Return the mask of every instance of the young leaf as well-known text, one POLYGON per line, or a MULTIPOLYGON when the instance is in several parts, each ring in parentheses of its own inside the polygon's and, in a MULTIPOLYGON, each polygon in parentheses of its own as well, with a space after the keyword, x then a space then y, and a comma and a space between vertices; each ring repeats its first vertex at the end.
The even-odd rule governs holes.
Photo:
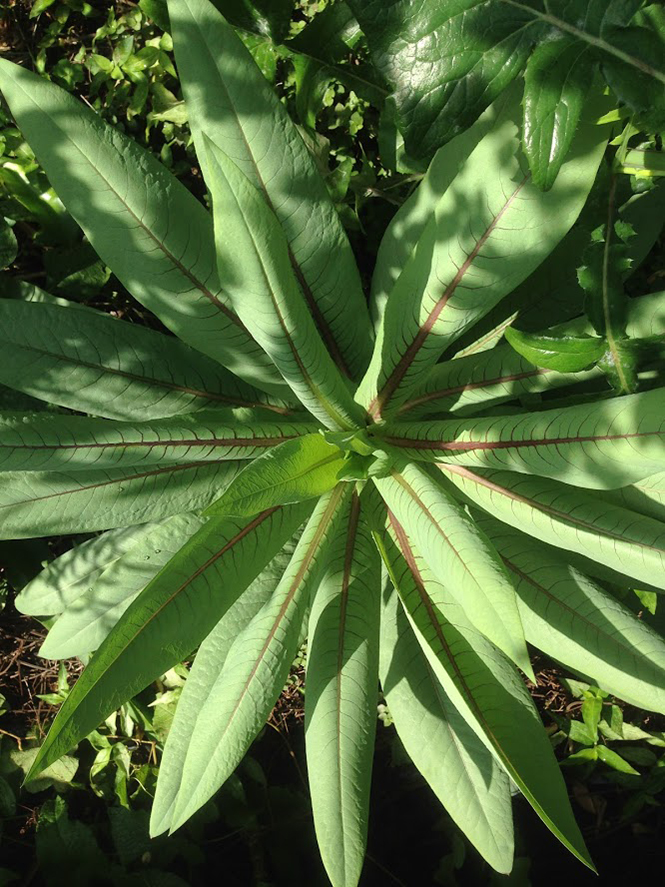
POLYGON ((606 343, 603 338, 587 336, 561 336, 544 333, 538 334, 524 332, 509 326, 505 332, 505 336, 510 345, 522 356, 536 366, 567 374, 577 373, 590 369, 605 353, 606 343))
POLYGON ((436 575, 449 577, 450 588, 472 624, 508 655, 529 677, 532 672, 512 583, 499 557, 489 541, 462 508, 426 470, 410 463, 400 471, 393 471, 390 477, 373 479, 376 486, 390 510, 404 527, 417 548, 436 575))
POLYGON ((602 489, 622 487, 665 469, 665 388, 645 392, 586 405, 484 419, 431 422, 395 423, 382 430, 381 439, 386 444, 413 458, 487 468, 501 468, 553 478, 575 485, 602 489))
POLYGON ((216 407, 263 407, 279 413, 288 412, 284 404, 236 378, 218 363, 178 341, 145 327, 117 320, 105 314, 89 310, 75 312, 55 305, 0 299, 0 341, 4 358, 0 366, 0 382, 51 403, 108 418, 130 421, 136 419, 147 420, 216 407))
POLYGON ((381 618, 380 671, 382 688, 399 737, 409 756, 457 825, 492 867, 503 874, 512 870, 514 841, 509 779, 504 770, 459 712, 434 673, 411 628, 396 593, 388 588, 384 591, 381 618))
POLYGON ((254 186, 260 190, 282 226, 288 246, 288 258, 302 291, 307 307, 332 358, 344 373, 356 379, 366 369, 371 353, 371 325, 353 254, 340 221, 312 157, 285 108, 263 77, 241 40, 209 0, 169 0, 177 64, 182 81, 197 152, 208 185, 215 194, 205 143, 205 135, 229 156, 254 186), (350 325, 346 319, 353 314, 355 322, 350 325), (256 125, 257 120, 271 121, 264 125, 256 125))
POLYGON ((361 509, 362 499, 354 492, 344 528, 331 542, 325 571, 313 598, 308 631, 309 638, 305 706, 305 732, 308 774, 317 839, 324 864, 334 887, 355 887, 359 880, 365 856, 375 731, 378 672, 380 561, 361 509))
POLYGON ((202 804, 206 802, 231 774, 266 720, 284 684, 297 650, 309 593, 316 584, 327 562, 330 541, 337 533, 348 508, 353 486, 342 484, 320 499, 299 541, 293 556, 276 589, 265 606, 252 620, 230 649, 212 692, 201 711, 193 739, 188 748, 170 827, 172 831, 184 823, 202 804))
POLYGON ((362 420, 362 412, 322 342, 293 272, 283 231, 275 215, 260 193, 227 155, 207 140, 208 181, 212 195, 220 275, 240 317, 304 405, 329 428, 349 429, 362 420))
POLYGON ((183 340, 258 387, 274 390, 284 389, 267 358, 246 331, 221 291, 215 273, 215 250, 210 216, 181 183, 132 139, 107 125, 100 116, 54 84, 8 61, 0 59, 0 89, 21 129, 58 194, 84 231, 95 250, 135 298, 153 312, 183 340))
POLYGON ((617 506, 589 491, 577 489, 549 479, 524 477, 511 472, 476 470, 439 463, 438 467, 445 479, 462 493, 464 497, 503 522, 527 534, 564 550, 578 553, 639 581, 665 589, 665 536, 661 522, 617 506))
POLYGON ((446 589, 438 582, 414 551, 404 530, 394 518, 389 518, 390 533, 382 535, 380 550, 413 629, 434 673, 457 708, 477 734, 492 751, 542 820, 572 853, 589 867, 593 866, 569 805, 566 789, 550 745, 542 729, 542 723, 519 673, 497 648, 475 630, 446 589))
POLYGON ((229 461, 214 463, 188 463, 148 468, 97 470, 70 472, 3 472, 0 488, 0 538, 15 539, 88 532, 126 526, 164 518, 174 514, 202 509, 216 499, 242 468, 242 463, 229 461))
POLYGON ((291 441, 286 441, 253 460, 228 487, 222 496, 206 509, 206 516, 234 515, 239 516, 251 516, 269 507, 279 504, 288 504, 320 496, 334 487, 345 464, 342 451, 325 440, 319 433, 303 435, 291 441))
POLYGON ((146 587, 125 612, 95 654, 63 704, 34 762, 28 778, 46 767, 75 745, 112 712, 160 675, 191 653, 303 521, 309 510, 307 506, 294 505, 270 510, 245 523, 222 518, 210 520, 192 537, 146 587))
POLYGON ((28 426, 21 417, 2 415, 0 419, 0 471, 32 471, 61 470, 78 471, 135 466, 147 467, 172 463, 249 459, 287 440, 294 439, 316 428, 315 424, 307 421, 299 423, 262 421, 263 415, 253 416, 249 411, 237 413, 222 410, 190 414, 148 423, 130 423, 76 416, 46 415, 34 418, 28 426))

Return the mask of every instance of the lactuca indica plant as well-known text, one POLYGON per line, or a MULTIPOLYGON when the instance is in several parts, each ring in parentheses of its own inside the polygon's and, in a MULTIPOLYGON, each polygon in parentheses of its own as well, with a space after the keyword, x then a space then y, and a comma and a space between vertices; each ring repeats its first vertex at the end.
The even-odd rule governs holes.
MULTIPOLYGON (((452 817, 495 870, 508 873, 512 864, 511 780, 561 842, 592 867, 545 731, 522 677, 532 676, 528 643, 607 690, 650 710, 665 712, 665 642, 602 585, 664 589, 665 394, 651 371, 641 374, 637 393, 615 397, 597 366, 576 374, 538 368, 484 330, 480 345, 455 352, 456 343, 517 288, 533 286, 555 246, 558 260, 597 176, 608 138, 592 98, 566 162, 547 194, 533 186, 519 146, 519 94, 508 92, 473 127, 439 151, 421 185, 395 216, 379 252, 368 305, 349 244, 313 162, 297 130, 233 30, 207 0, 174 0, 169 5, 177 62, 213 216, 153 157, 61 89, 7 61, 0 62, 1 92, 56 191, 97 252, 131 294, 176 335, 171 337, 35 291, 0 303, 1 384, 60 408, 26 415, 5 413, 0 422, 0 527, 5 538, 103 531, 52 562, 18 597, 18 607, 37 616, 57 616, 41 652, 52 658, 94 655, 60 710, 33 766, 34 774, 68 751, 113 710, 198 648, 165 748, 152 813, 152 834, 177 829, 215 793, 236 767, 269 715, 303 639, 307 638, 306 746, 315 825, 324 864, 335 887, 358 884, 364 856, 379 682, 406 750, 452 817)), ((628 326, 632 336, 657 335, 659 299, 645 296, 631 304, 628 326)), ((571 335, 585 335, 584 320, 570 322, 571 335)))

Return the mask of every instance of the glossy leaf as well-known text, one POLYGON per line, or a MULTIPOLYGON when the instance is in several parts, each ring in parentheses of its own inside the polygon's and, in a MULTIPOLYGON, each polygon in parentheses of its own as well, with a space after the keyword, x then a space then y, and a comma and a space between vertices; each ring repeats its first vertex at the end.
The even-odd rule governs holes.
POLYGON ((390 477, 373 479, 375 484, 390 510, 404 527, 415 545, 436 575, 449 577, 451 591, 473 625, 501 649, 530 676, 531 668, 512 583, 496 552, 487 538, 444 487, 423 468, 410 463, 400 471, 393 471, 390 477))
POLYGON ((307 514, 308 506, 296 505, 267 511, 246 523, 221 518, 210 520, 190 539, 146 587, 125 612, 95 654, 63 704, 32 767, 28 778, 46 767, 75 745, 112 712, 160 675, 191 653, 294 532, 307 514))
POLYGON ((238 320, 217 282, 212 224, 208 213, 175 177, 134 141, 105 123, 96 113, 47 80, 5 60, 0 60, 0 90, 56 191, 87 236, 94 249, 138 301, 155 313, 179 338, 259 387, 279 388, 279 381, 265 356, 238 320))
POLYGON ((503 769, 459 712, 433 671, 404 613, 397 594, 388 587, 384 593, 381 622, 380 668, 382 688, 399 737, 409 756, 457 825, 494 869, 504 873, 510 872, 513 862, 513 827, 509 779, 503 769))
POLYGON ((375 733, 378 671, 380 580, 380 560, 361 510, 362 499, 354 492, 345 524, 330 545, 326 570, 313 597, 308 630, 308 651, 305 706, 305 732, 308 774, 317 839, 324 864, 333 885, 341 887, 358 884, 365 857, 375 733))
POLYGON ((591 368, 605 354, 605 339, 588 336, 582 337, 527 333, 510 327, 505 332, 506 339, 515 350, 534 365, 562 373, 577 373, 591 368))
MULTIPOLYGON (((223 151, 262 194, 281 225, 288 245, 288 258, 312 317, 336 365, 353 378, 358 377, 369 363, 371 345, 371 327, 358 273, 348 240, 313 159, 300 134, 233 29, 208 0, 172 0, 169 4, 178 65, 198 155, 207 183, 214 197, 216 189, 205 146, 206 136, 223 151), (345 319, 353 313, 356 323, 348 324, 345 319)), ((226 12, 226 5, 217 7, 226 12)))
POLYGON ((331 490, 336 484, 340 473, 344 467, 343 453, 317 433, 304 435, 279 445, 251 461, 225 491, 223 496, 206 509, 206 515, 218 516, 224 514, 240 516, 250 516, 275 505, 302 501, 319 496, 331 490))
POLYGON ((146 420, 217 407, 260 405, 280 413, 288 411, 284 405, 233 376, 217 363, 175 339, 136 324, 131 324, 91 310, 75 312, 55 305, 0 299, 0 341, 4 358, 0 366, 0 382, 51 403, 108 418, 126 420, 146 420))

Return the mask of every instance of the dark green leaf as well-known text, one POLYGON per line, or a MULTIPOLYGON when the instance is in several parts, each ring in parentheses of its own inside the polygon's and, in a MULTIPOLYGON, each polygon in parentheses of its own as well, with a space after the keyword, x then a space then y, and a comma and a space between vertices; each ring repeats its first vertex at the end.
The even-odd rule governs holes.
POLYGON ((517 352, 536 366, 544 367, 562 373, 576 373, 593 366, 605 353, 605 341, 600 337, 539 334, 524 332, 510 326, 505 333, 506 339, 517 352))

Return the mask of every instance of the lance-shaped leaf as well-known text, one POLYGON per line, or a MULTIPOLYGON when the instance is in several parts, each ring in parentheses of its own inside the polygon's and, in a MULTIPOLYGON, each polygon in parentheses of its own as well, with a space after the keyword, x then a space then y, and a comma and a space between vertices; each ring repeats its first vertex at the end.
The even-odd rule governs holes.
POLYGON ((612 500, 630 509, 660 520, 665 521, 665 472, 660 472, 644 479, 637 483, 612 492, 608 494, 612 500))
POLYGON ((25 585, 15 600, 15 605, 19 612, 36 616, 48 616, 60 614, 88 592, 102 573, 159 526, 160 521, 136 526, 123 527, 111 530, 75 546, 49 563, 35 578, 25 585))
POLYGON ((168 735, 160 765, 157 787, 151 813, 150 832, 154 836, 170 829, 175 803, 179 792, 184 764, 188 748, 196 732, 197 723, 203 707, 212 694, 229 652, 235 642, 274 593, 293 553, 294 546, 290 541, 250 585, 228 610, 200 646, 179 700, 168 735))
POLYGON ((265 356, 238 319, 220 289, 215 268, 215 252, 211 218, 204 208, 168 170, 132 139, 109 126, 96 113, 50 82, 6 60, 0 60, 0 88, 21 130, 37 156, 55 190, 84 231, 96 251, 136 299, 156 314, 179 338, 223 364, 228 369, 260 387, 280 389, 280 381, 265 356))
POLYGON ((493 516, 529 535, 569 552, 576 552, 628 576, 665 589, 665 532, 662 522, 612 504, 604 497, 545 478, 524 477, 510 472, 478 470, 438 463, 442 475, 469 500, 493 516))
POLYGON ((370 366, 356 396, 375 420, 396 409, 422 381, 423 372, 435 364, 443 351, 520 283, 546 258, 572 225, 583 206, 594 179, 605 145, 604 127, 580 126, 570 158, 563 166, 555 187, 543 195, 532 183, 519 146, 518 104, 514 100, 502 111, 443 194, 389 296, 370 366), (460 214, 470 221, 461 227, 460 214))
POLYGON ((189 745, 171 821, 171 830, 176 829, 210 798, 231 774, 264 724, 283 686, 298 648, 302 625, 310 591, 315 588, 327 560, 328 544, 338 531, 343 516, 347 514, 352 486, 345 483, 320 499, 299 541, 293 556, 270 600, 252 620, 230 649, 212 692, 200 713, 192 741, 189 745))
POLYGON ((506 339, 519 354, 537 366, 562 373, 575 374, 592 368, 602 357, 605 352, 606 344, 603 338, 588 336, 570 336, 545 333, 526 333, 510 327, 505 332, 506 339))
POLYGON ((219 364, 177 340, 142 326, 121 321, 92 310, 75 312, 55 305, 2 299, 0 303, 0 341, 3 357, 0 367, 0 382, 38 398, 71 409, 119 420, 147 420, 216 407, 244 407, 261 406, 279 413, 288 412, 283 404, 236 378, 219 364))
POLYGON ((382 688, 399 737, 409 756, 456 824, 492 867, 503 874, 512 870, 514 841, 509 779, 501 766, 458 711, 433 671, 407 619, 396 593, 387 588, 384 592, 381 616, 380 670, 382 688))
POLYGON ((371 353, 371 325, 354 257, 345 233, 314 160, 281 101, 277 97, 234 30, 208 0, 173 0, 169 3, 176 56, 199 160, 213 196, 215 192, 204 145, 204 135, 221 148, 263 194, 283 228, 288 244, 288 256, 310 312, 335 364, 345 373, 356 379, 366 369, 371 353), (351 315, 355 323, 347 323, 351 315))
POLYGON ((293 439, 316 428, 314 422, 262 421, 260 413, 255 422, 250 411, 228 411, 196 412, 149 423, 129 423, 112 420, 83 417, 39 414, 28 422, 24 416, 0 416, 0 471, 91 470, 132 466, 145 467, 170 463, 249 459, 287 440, 293 439))
POLYGON ((536 543, 522 534, 491 518, 476 514, 476 518, 497 549, 513 578, 526 637, 530 643, 570 668, 591 678, 596 683, 619 697, 648 710, 663 712, 665 708, 665 642, 661 636, 585 575, 566 562, 565 557, 551 547, 536 543))
POLYGON ((448 577, 451 590, 473 624, 510 657, 529 676, 532 672, 513 586, 506 570, 490 542, 461 506, 425 468, 410 463, 387 478, 375 478, 374 482, 387 505, 405 529, 436 575, 448 577))
POLYGON ((552 187, 572 142, 575 131, 579 123, 586 97, 594 78, 594 59, 589 47, 573 38, 567 36, 549 40, 536 47, 529 60, 525 75, 524 110, 524 148, 535 184, 544 190, 552 187))
POLYGON ((303 404, 328 427, 346 429, 361 421, 362 411, 352 398, 350 391, 322 341, 291 267, 285 236, 274 213, 261 194, 223 151, 207 140, 208 160, 208 181, 212 195, 220 275, 239 315, 303 404))
POLYGON ((376 707, 377 702, 380 586, 380 560, 361 509, 362 500, 354 492, 348 516, 338 535, 331 543, 326 569, 313 599, 309 622, 305 714, 305 734, 309 783, 318 845, 331 882, 336 887, 355 887, 359 880, 365 856, 372 766, 377 718, 376 707))
POLYGON ((589 867, 593 866, 574 818, 560 771, 536 709, 518 672, 496 647, 474 629, 447 589, 436 580, 412 547, 404 529, 394 516, 389 516, 389 532, 381 538, 380 547, 391 578, 430 666, 456 708, 496 757, 543 821, 571 852, 589 867))
POLYGON ((99 647, 134 599, 204 523, 203 518, 190 514, 179 514, 155 525, 127 551, 108 565, 87 589, 73 601, 69 601, 63 613, 56 619, 39 651, 40 655, 48 659, 61 659, 88 655, 99 647))
POLYGON ((70 472, 3 472, 0 487, 0 539, 14 539, 76 533, 84 533, 158 520, 179 513, 203 509, 218 497, 242 468, 242 463, 228 461, 215 463, 189 463, 148 468, 97 470, 70 472))
POLYGON ((317 497, 331 490, 337 484, 338 476, 345 466, 344 455, 339 448, 327 442, 320 433, 303 435, 295 439, 281 444, 252 460, 218 500, 206 509, 206 515, 218 516, 223 514, 250 516, 277 504, 287 504, 317 497))
POLYGON ((558 479, 574 485, 603 489, 618 488, 665 469, 665 388, 584 405, 533 413, 473 420, 450 420, 390 425, 381 437, 385 443, 400 450, 410 457, 476 467, 501 468, 558 479))
POLYGON ((62 706, 33 764, 28 780, 68 751, 112 712, 160 675, 191 653, 304 520, 309 506, 295 505, 267 511, 248 522, 212 518, 192 537, 146 587, 125 612, 95 654, 62 706))

